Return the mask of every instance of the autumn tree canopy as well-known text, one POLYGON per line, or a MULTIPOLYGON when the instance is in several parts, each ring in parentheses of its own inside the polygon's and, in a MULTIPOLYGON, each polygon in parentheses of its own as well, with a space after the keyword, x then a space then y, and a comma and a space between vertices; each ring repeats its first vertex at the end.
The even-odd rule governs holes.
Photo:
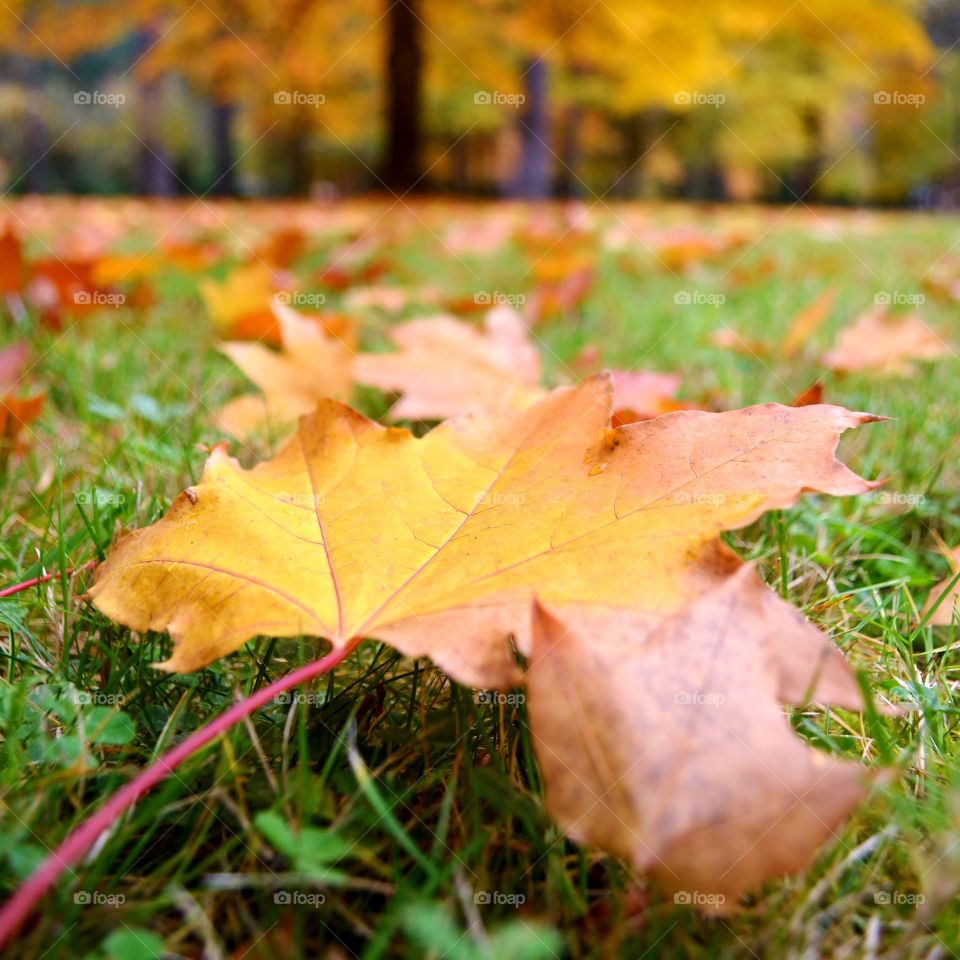
MULTIPOLYGON (((943 173, 943 157, 905 161, 896 140, 938 124, 938 81, 948 75, 952 56, 938 57, 924 27, 920 4, 903 0, 813 1, 801 4, 754 0, 733 4, 613 0, 587 8, 565 0, 470 0, 457 6, 431 0, 359 1, 282 0, 268 7, 246 0, 192 4, 184 0, 136 0, 126 5, 40 2, 7 6, 0 20, 0 41, 12 53, 5 79, 16 94, 7 106, 8 122, 28 118, 33 146, 51 145, 76 116, 74 94, 95 91, 124 97, 122 105, 99 112, 98 123, 115 135, 121 150, 99 169, 64 173, 55 162, 62 153, 82 162, 87 146, 60 143, 32 177, 53 187, 58 177, 169 193, 304 192, 317 183, 400 191, 429 187, 524 196, 591 193, 775 196, 783 193, 902 199, 913 182, 943 173), (206 132, 200 140, 184 135, 196 127, 206 132)), ((12 175, 26 165, 29 143, 3 157, 12 175)))

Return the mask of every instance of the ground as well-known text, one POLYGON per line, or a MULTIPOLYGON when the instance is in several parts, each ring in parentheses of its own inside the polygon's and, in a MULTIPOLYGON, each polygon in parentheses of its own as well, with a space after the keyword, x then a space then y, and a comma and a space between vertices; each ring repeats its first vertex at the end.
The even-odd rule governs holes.
MULTIPOLYGON (((123 819, 81 866, 69 871, 10 953, 19 958, 90 958, 187 957, 447 957, 947 957, 960 951, 955 897, 960 883, 956 630, 918 625, 929 587, 950 573, 940 548, 960 542, 955 412, 960 402, 960 365, 955 354, 899 377, 826 374, 818 360, 842 327, 880 299, 923 299, 919 311, 947 339, 957 336, 957 303, 933 292, 928 281, 958 264, 958 218, 780 209, 624 208, 603 206, 590 214, 607 231, 678 225, 713 236, 740 235, 727 250, 664 266, 638 242, 621 249, 588 248, 596 276, 587 296, 537 327, 551 383, 574 379, 569 366, 583 349, 598 344, 607 365, 679 372, 682 397, 721 409, 792 398, 823 376, 826 401, 890 417, 845 439, 841 455, 860 474, 888 479, 877 493, 846 499, 812 497, 729 538, 732 545, 841 647, 879 697, 918 707, 890 717, 794 712, 796 730, 825 749, 890 771, 854 818, 807 872, 760 889, 738 914, 715 920, 663 899, 626 865, 564 840, 543 811, 522 698, 484 703, 433 668, 371 642, 328 679, 262 711, 189 761, 123 819), (749 356, 714 345, 710 335, 721 327, 776 346, 799 310, 827 287, 837 291, 829 319, 795 359, 749 356), (357 844, 334 871, 323 851, 338 838, 357 844)), ((8 894, 48 850, 150 760, 244 694, 318 655, 322 642, 258 639, 238 654, 194 675, 174 676, 151 668, 170 646, 166 636, 135 637, 96 612, 81 596, 91 577, 84 564, 102 557, 119 529, 151 523, 201 471, 207 445, 219 438, 211 413, 250 387, 220 353, 197 288, 197 271, 172 267, 155 272, 153 305, 103 306, 53 329, 16 310, 5 325, 7 342, 28 338, 38 364, 30 376, 48 392, 46 410, 0 482, 1 587, 53 571, 53 580, 0 600, 4 636, 0 653, 0 892, 8 894)), ((425 204, 406 214, 396 209, 375 228, 391 259, 378 284, 439 285, 451 296, 531 293, 530 261, 549 254, 550 242, 531 252, 508 240, 486 253, 440 242, 459 213, 425 204)), ((221 276, 246 255, 249 215, 240 204, 212 208, 207 228, 229 251, 209 272, 221 276)), ((295 263, 300 289, 321 291, 303 282, 341 240, 334 229, 295 263)), ((132 212, 117 249, 145 250, 155 239, 132 212)), ((369 312, 360 328, 365 343, 382 344, 386 317, 369 312)), ((55 221, 38 224, 27 245, 38 257, 57 231, 55 221)), ((360 229, 379 214, 373 203, 346 218, 360 229)), ((363 391, 359 407, 376 416, 384 401, 363 391)), ((246 464, 268 451, 232 445, 246 464)), ((15 217, 32 225, 36 209, 14 209, 15 217)), ((336 309, 343 294, 327 289, 325 307, 336 309)), ((464 207, 470 224, 484 216, 483 207, 464 207)))

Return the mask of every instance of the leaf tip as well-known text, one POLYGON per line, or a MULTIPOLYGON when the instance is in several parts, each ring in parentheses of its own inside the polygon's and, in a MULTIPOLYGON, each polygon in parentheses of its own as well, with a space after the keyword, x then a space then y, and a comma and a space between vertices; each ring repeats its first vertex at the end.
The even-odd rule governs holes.
POLYGON ((894 418, 884 415, 870 413, 870 412, 859 411, 854 413, 854 416, 859 419, 857 425, 876 422, 885 422, 892 421, 894 418))

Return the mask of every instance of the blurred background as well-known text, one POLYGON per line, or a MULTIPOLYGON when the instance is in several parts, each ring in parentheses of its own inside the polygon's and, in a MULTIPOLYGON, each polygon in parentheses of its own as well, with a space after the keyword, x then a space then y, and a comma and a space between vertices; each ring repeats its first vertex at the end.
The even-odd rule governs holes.
POLYGON ((960 1, 948 0, 531 0, 274 0, 105 0, 1 0, 0 5, 0 182, 6 193, 130 193, 160 196, 330 197, 375 191, 428 191, 467 196, 656 198, 956 207, 960 199, 960 1))

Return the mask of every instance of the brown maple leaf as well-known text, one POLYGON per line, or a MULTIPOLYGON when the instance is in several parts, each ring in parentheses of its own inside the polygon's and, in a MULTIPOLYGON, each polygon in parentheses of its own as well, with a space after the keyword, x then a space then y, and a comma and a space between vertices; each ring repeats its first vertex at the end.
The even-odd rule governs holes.
POLYGON ((943 335, 923 321, 918 313, 890 315, 882 305, 863 314, 852 325, 841 331, 835 345, 823 358, 824 366, 839 372, 867 372, 890 375, 906 375, 915 369, 915 361, 932 361, 952 352, 952 347, 943 335))
POLYGON ((452 317, 438 316, 412 321, 395 328, 390 334, 399 351, 393 353, 357 355, 354 364, 354 377, 358 382, 403 394, 390 413, 396 419, 443 419, 468 413, 482 414, 524 408, 542 397, 540 356, 520 315, 506 306, 489 311, 480 328, 452 317))

